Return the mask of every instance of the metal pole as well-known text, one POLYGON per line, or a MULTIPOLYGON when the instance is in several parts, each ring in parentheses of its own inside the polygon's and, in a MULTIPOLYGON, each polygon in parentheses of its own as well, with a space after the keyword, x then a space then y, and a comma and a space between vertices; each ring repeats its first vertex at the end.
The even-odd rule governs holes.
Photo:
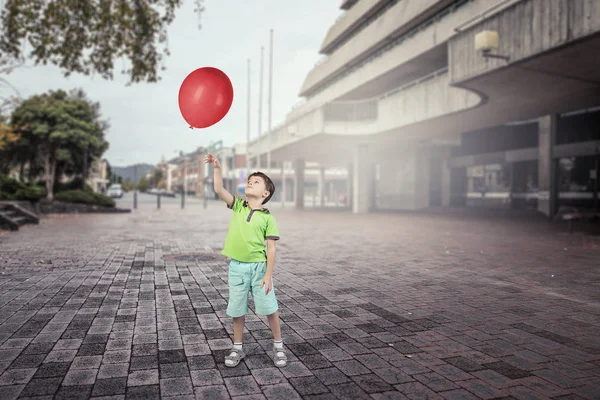
POLYGON ((281 205, 283 209, 285 207, 286 193, 286 186, 285 167, 285 162, 286 161, 282 162, 281 170, 282 186, 282 198, 281 205))
POLYGON ((267 170, 271 169, 271 140, 272 118, 272 101, 273 67, 273 29, 270 29, 270 46, 269 65, 269 69, 268 108, 268 121, 267 144, 267 170))
POLYGON ((237 188, 236 161, 236 156, 235 145, 232 150, 232 192, 233 196, 236 196, 237 188))
POLYGON ((135 164, 134 167, 134 184, 133 203, 133 208, 136 209, 137 209, 137 164, 135 164))
POLYGON ((264 46, 261 46, 260 74, 259 85, 259 94, 258 117, 258 144, 259 144, 258 148, 257 163, 257 168, 260 169, 261 167, 262 140, 262 115, 263 93, 263 86, 264 54, 264 46))
POLYGON ((183 190, 181 200, 181 208, 183 209, 185 206, 185 197, 187 190, 187 177, 186 170, 187 166, 185 158, 184 160, 184 165, 183 167, 184 171, 184 175, 183 190))
POLYGON ((249 171, 250 155, 250 143, 251 121, 251 61, 252 60, 248 59, 248 73, 247 84, 248 88, 247 89, 248 93, 247 104, 247 134, 246 155, 246 171, 249 171))
POLYGON ((600 188, 600 155, 595 156, 595 178, 594 199, 594 209, 596 212, 600 212, 600 205, 598 200, 600 188))
POLYGON ((161 197, 160 193, 161 192, 157 193, 157 209, 160 209, 161 207, 161 197))

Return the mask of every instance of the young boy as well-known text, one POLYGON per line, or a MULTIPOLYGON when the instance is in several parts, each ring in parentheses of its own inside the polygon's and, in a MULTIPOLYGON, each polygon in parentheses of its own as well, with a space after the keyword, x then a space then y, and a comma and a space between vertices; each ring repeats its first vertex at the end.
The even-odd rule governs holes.
POLYGON ((226 313, 233 318, 234 343, 230 354, 225 357, 225 366, 234 368, 245 356, 242 345, 245 316, 248 310, 248 292, 252 293, 256 314, 266 315, 274 337, 273 360, 277 367, 284 367, 288 362, 281 337, 277 303, 274 291, 272 276, 274 268, 276 251, 275 243, 280 237, 275 219, 263 205, 272 197, 275 188, 270 178, 261 172, 255 172, 249 176, 245 190, 246 200, 233 195, 224 189, 220 164, 216 157, 209 153, 204 159, 204 164, 211 164, 214 169, 214 190, 234 213, 232 217, 222 253, 231 259, 228 276, 229 286, 229 299, 226 313))

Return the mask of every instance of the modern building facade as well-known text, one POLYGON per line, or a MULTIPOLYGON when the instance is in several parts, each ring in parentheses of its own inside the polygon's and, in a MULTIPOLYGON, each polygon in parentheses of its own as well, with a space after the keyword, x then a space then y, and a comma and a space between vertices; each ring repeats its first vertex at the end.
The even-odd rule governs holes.
POLYGON ((345 13, 331 25, 320 48, 323 58, 308 74, 299 93, 304 99, 269 136, 263 135, 249 144, 249 152, 265 160, 265 152, 270 141, 272 169, 288 164, 293 165, 296 207, 304 207, 306 166, 314 162, 318 169, 345 169, 349 181, 345 187, 354 213, 372 210, 411 210, 435 206, 532 207, 551 217, 562 204, 598 208, 600 141, 600 57, 600 2, 594 0, 350 0, 340 3, 345 13))

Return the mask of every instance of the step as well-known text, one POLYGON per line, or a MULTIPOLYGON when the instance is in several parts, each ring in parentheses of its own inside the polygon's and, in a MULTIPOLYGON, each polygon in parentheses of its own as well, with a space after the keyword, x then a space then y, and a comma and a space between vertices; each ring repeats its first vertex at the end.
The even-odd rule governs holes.
POLYGON ((19 227, 28 223, 28 218, 23 216, 17 216, 11 218, 19 227))
POLYGON ((8 228, 8 229, 12 231, 16 231, 18 230, 20 225, 11 218, 7 217, 4 212, 0 212, 0 227, 8 228))

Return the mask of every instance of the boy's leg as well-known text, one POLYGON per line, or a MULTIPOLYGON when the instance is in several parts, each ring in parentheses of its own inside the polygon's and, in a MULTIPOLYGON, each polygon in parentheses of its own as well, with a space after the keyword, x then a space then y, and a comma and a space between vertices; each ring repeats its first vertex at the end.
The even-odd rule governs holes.
POLYGON ((243 333, 245 322, 245 316, 240 316, 242 317, 234 317, 233 320, 234 342, 235 343, 242 343, 243 341, 243 333))
MULTIPOLYGON (((274 340, 277 341, 281 341, 280 322, 279 316, 277 311, 267 316, 268 322, 273 334, 274 340)), ((234 333, 235 331, 235 325, 234 327, 234 333)))
POLYGON ((287 358, 286 354, 281 337, 280 328, 280 321, 279 316, 277 311, 267 316, 268 322, 273 334, 274 339, 273 352, 273 358, 274 364, 278 367, 282 367, 286 366, 287 362, 287 358))
POLYGON ((236 367, 245 356, 242 346, 243 342, 243 333, 245 321, 245 315, 248 310, 248 295, 251 285, 251 275, 247 274, 250 272, 248 265, 232 259, 229 269, 229 299, 226 314, 233 318, 234 342, 231 352, 225 358, 225 365, 229 367, 236 367))

